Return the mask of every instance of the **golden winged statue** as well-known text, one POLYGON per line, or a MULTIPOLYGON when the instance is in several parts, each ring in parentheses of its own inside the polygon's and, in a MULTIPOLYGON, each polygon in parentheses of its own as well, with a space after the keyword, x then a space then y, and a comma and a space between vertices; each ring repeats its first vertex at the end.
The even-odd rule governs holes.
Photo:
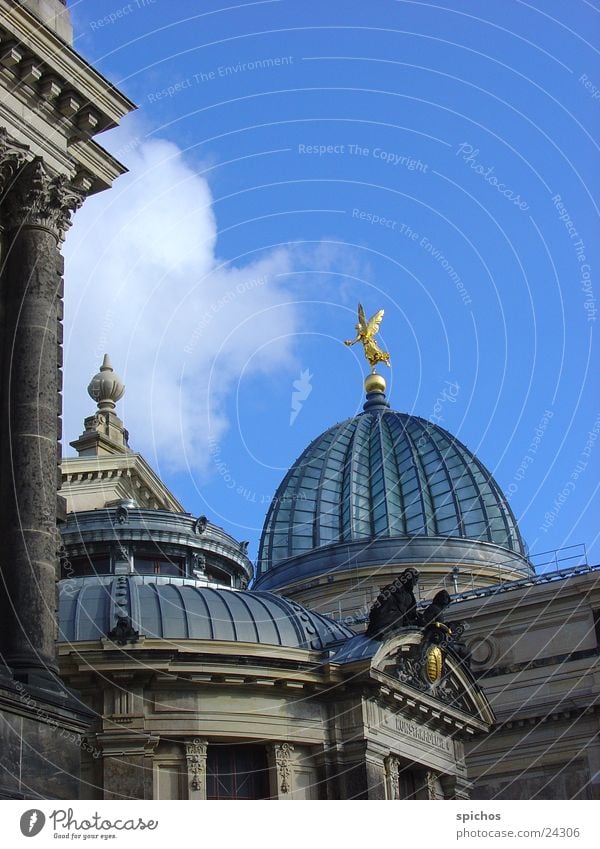
POLYGON ((382 362, 390 367, 390 356, 388 352, 382 351, 373 337, 378 333, 380 325, 384 315, 384 309, 380 310, 367 322, 365 314, 362 304, 358 304, 358 322, 356 325, 357 337, 353 340, 345 340, 344 344, 348 346, 352 346, 358 342, 363 344, 365 357, 371 366, 374 374, 377 363, 382 362))

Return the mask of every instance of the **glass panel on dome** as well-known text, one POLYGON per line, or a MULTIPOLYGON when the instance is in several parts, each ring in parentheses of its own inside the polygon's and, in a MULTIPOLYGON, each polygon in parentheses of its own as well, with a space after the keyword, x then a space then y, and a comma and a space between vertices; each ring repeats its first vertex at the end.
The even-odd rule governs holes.
POLYGON ((420 503, 414 503, 406 507, 404 511, 404 515, 407 521, 412 518, 418 515, 422 515, 422 507, 420 503))
POLYGON ((443 519, 456 516, 456 511, 454 505, 450 504, 442 507, 435 511, 435 517, 438 522, 443 519))
POLYGON ((467 536, 475 536, 482 533, 487 533, 487 523, 483 521, 478 522, 471 522, 465 523, 465 529, 467 536))
POLYGON ((486 506, 495 506, 499 504, 499 500, 495 494, 487 486, 481 493, 482 500, 486 506))
POLYGON ((442 535, 453 536, 460 536, 460 531, 455 520, 449 518, 437 522, 438 534, 442 535))
POLYGON ((439 508, 452 504, 450 505, 454 506, 454 494, 450 491, 442 495, 434 498, 434 502, 437 511, 439 508))
POLYGON ((433 484, 430 483, 430 490, 433 496, 439 496, 444 494, 450 492, 451 488, 450 482, 447 479, 441 482, 433 484))
POLYGON ((426 530, 421 517, 417 516, 407 521, 407 533, 411 535, 426 535, 426 530))
POLYGON ((288 540, 288 534, 287 529, 284 531, 275 533, 273 537, 273 542, 274 546, 287 546, 288 540))

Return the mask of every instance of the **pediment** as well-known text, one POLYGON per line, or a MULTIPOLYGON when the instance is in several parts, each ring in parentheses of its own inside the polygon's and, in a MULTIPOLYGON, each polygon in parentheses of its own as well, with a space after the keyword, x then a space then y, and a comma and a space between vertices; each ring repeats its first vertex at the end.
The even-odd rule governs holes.
POLYGON ((424 629, 404 629, 384 641, 371 660, 371 675, 381 681, 383 677, 387 685, 405 693, 410 690, 428 702, 437 701, 441 710, 461 713, 488 726, 496 720, 487 698, 466 664, 444 640, 433 642, 424 629))

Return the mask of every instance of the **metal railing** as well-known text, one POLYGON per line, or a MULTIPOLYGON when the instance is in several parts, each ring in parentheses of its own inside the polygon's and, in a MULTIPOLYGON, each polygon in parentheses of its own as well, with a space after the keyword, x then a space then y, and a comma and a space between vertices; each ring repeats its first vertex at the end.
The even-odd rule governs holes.
MULTIPOLYGON (((588 565, 586 547, 583 543, 543 552, 529 556, 536 573, 520 579, 509 581, 501 580, 496 584, 480 587, 474 586, 474 575, 470 574, 471 588, 459 592, 452 592, 452 573, 445 577, 441 583, 450 593, 453 602, 484 597, 528 586, 539 585, 600 570, 600 564, 593 566, 588 565), (556 566, 548 571, 547 566, 556 566), (579 562, 573 564, 574 560, 579 562)), ((368 588, 367 593, 371 598, 365 597, 365 604, 342 617, 341 602, 338 602, 338 609, 322 613, 337 621, 350 625, 363 623, 369 618, 366 612, 374 600, 373 588, 368 588)), ((423 600, 419 592, 418 607, 420 608, 427 604, 430 600, 423 600)))
POLYGON ((581 543, 552 550, 542 552, 530 556, 529 558, 537 573, 540 574, 548 570, 548 566, 554 566, 554 571, 558 571, 565 566, 588 565, 587 554, 585 543, 581 543), (572 561, 578 561, 576 564, 572 561))

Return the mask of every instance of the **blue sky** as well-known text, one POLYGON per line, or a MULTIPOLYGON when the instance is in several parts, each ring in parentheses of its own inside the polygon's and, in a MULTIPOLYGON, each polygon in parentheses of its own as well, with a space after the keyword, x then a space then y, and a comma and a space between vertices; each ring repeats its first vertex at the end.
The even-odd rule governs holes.
POLYGON ((385 308, 381 340, 392 356, 388 395, 394 408, 437 420, 475 451, 506 491, 532 553, 584 542, 597 563, 597 499, 600 423, 597 358, 593 346, 600 297, 596 176, 600 78, 597 37, 600 15, 586 0, 485 3, 473 0, 428 3, 387 0, 318 3, 283 0, 241 4, 84 0, 71 4, 77 49, 140 106, 118 129, 98 138, 131 169, 111 191, 86 202, 67 240, 65 435, 74 440, 91 405, 84 389, 107 349, 128 387, 120 408, 135 448, 141 451, 192 513, 203 513, 240 539, 250 539, 253 557, 266 509, 284 472, 307 444, 327 427, 361 410, 366 364, 340 341, 352 335, 358 300, 371 312, 385 308))

